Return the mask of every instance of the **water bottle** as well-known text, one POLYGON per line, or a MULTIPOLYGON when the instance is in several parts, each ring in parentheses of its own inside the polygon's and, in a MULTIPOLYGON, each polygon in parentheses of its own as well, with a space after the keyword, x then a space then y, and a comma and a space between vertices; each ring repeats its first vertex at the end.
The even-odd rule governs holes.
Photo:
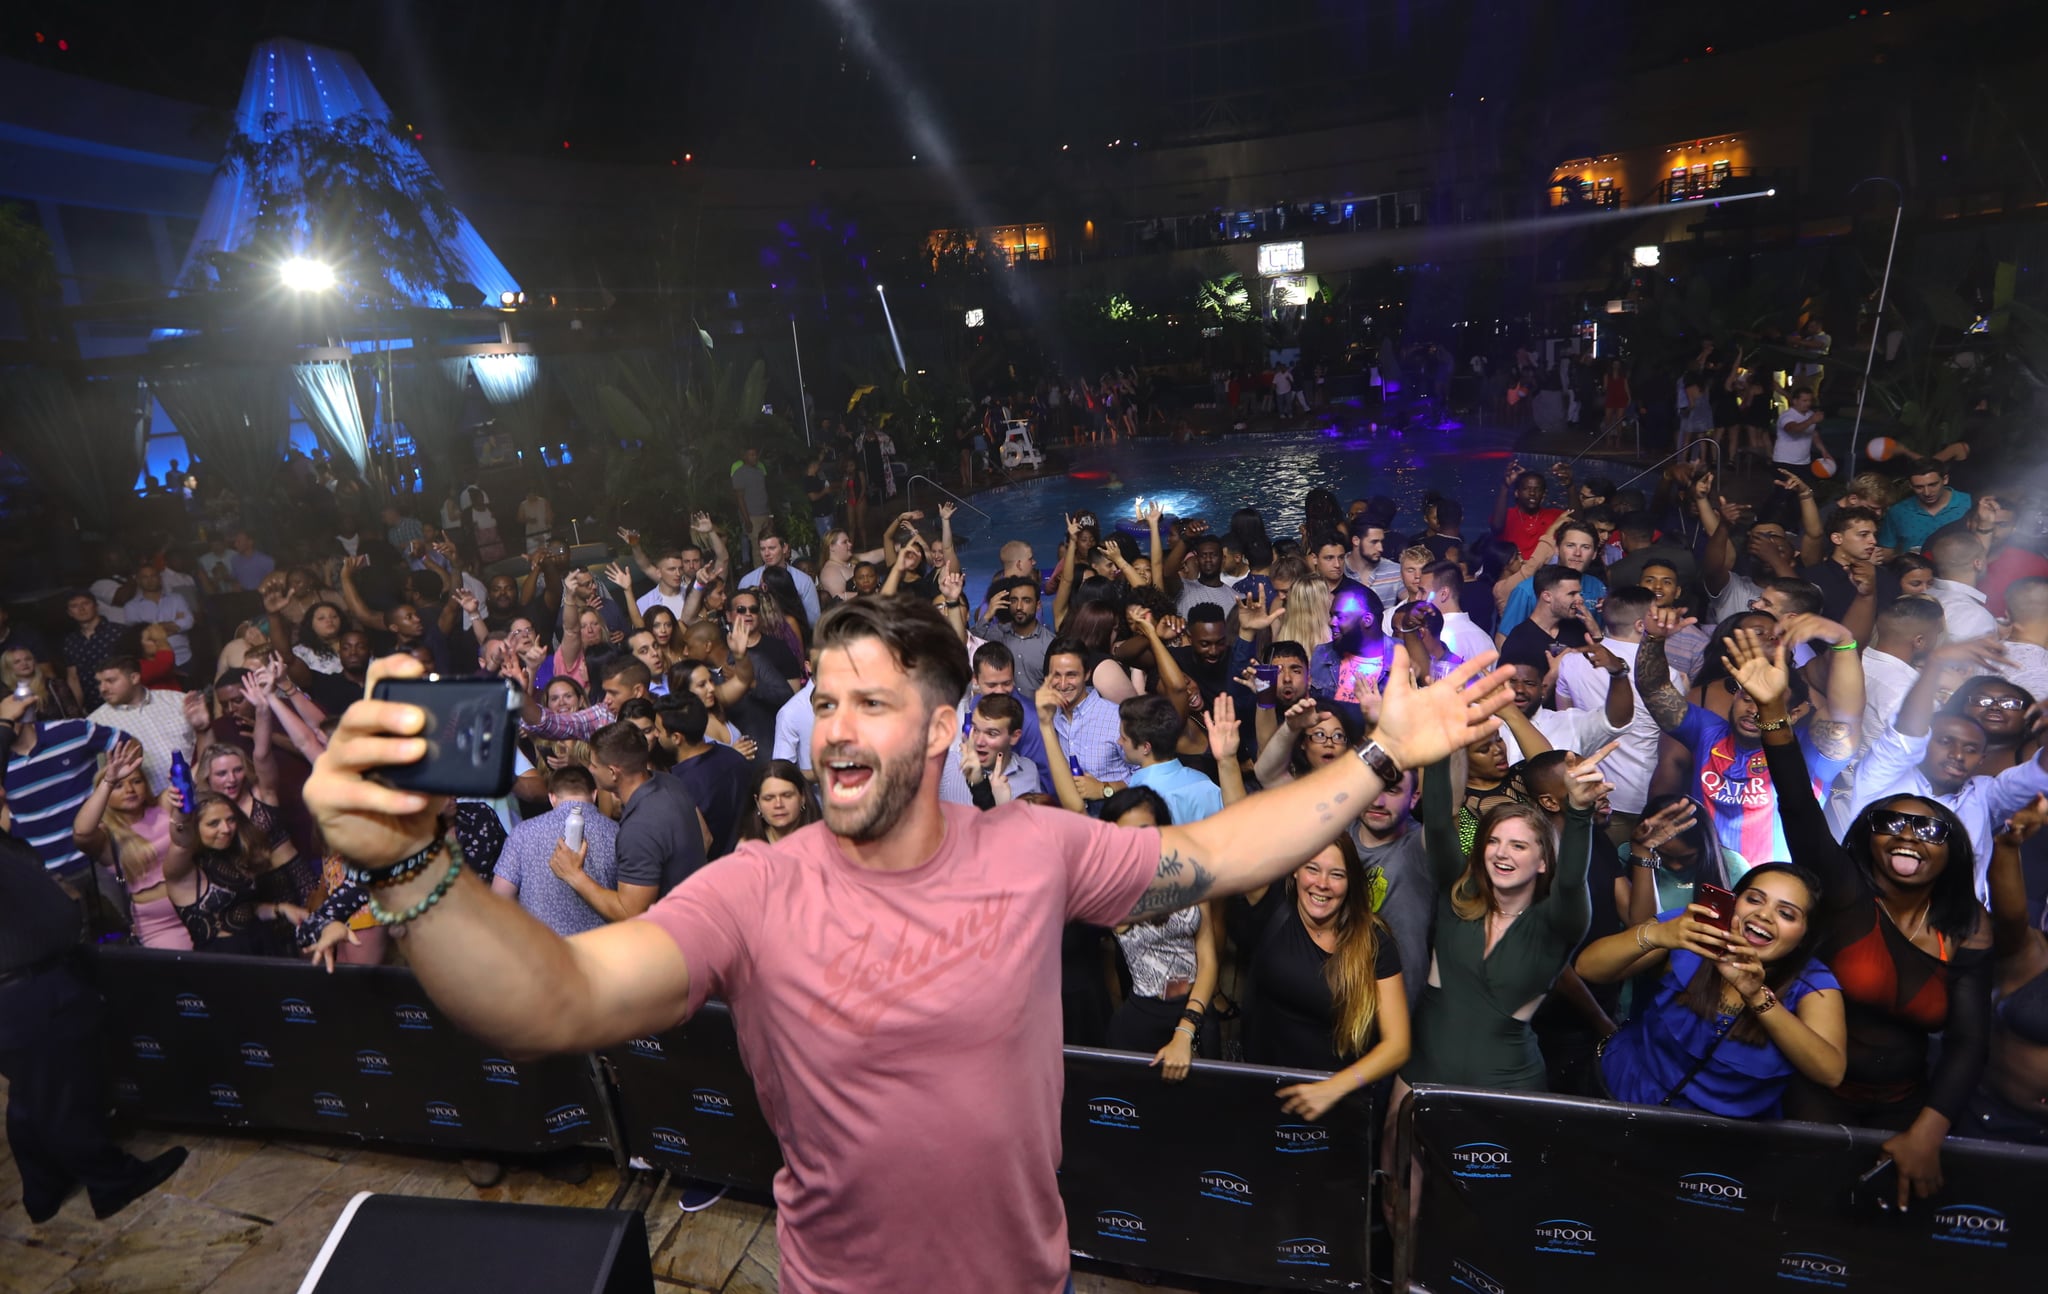
POLYGON ((564 843, 572 850, 581 849, 584 841, 584 810, 581 804, 572 805, 563 834, 564 843))
POLYGON ((174 751, 171 759, 170 778, 171 785, 178 791, 182 812, 189 815, 195 810, 195 788, 189 767, 181 751, 174 751))
POLYGON ((30 683, 26 680, 19 681, 13 691, 14 698, 18 700, 33 700, 34 691, 30 683))
POLYGON ((1081 764, 1077 757, 1069 754, 1068 761, 1071 775, 1077 780, 1084 776, 1081 764))

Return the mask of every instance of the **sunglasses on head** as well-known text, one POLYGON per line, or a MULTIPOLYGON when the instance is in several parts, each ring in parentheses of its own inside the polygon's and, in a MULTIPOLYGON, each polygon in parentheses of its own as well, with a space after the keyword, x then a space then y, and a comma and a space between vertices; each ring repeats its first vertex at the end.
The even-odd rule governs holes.
POLYGON ((1867 822, 1873 834, 1913 839, 1932 844, 1946 844, 1951 832, 1950 824, 1943 820, 1930 816, 1891 811, 1872 811, 1867 822))

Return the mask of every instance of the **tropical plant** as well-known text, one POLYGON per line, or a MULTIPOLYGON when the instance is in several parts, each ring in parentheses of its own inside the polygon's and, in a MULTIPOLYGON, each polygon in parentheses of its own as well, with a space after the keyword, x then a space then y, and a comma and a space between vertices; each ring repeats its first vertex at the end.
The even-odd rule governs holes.
POLYGON ((48 336, 42 313, 45 299, 56 292, 58 282, 51 242, 43 229, 17 205, 0 205, 0 290, 15 300, 22 312, 27 334, 32 341, 39 343, 48 336))
POLYGON ((312 255, 334 266, 342 298, 356 305, 392 305, 446 289, 461 272, 447 250, 458 225, 455 209, 431 169, 391 122, 363 113, 327 122, 279 126, 279 114, 265 114, 260 135, 237 133, 227 143, 222 169, 249 183, 257 210, 249 242, 232 254, 210 256, 224 288, 248 286, 253 275, 292 255, 312 255))

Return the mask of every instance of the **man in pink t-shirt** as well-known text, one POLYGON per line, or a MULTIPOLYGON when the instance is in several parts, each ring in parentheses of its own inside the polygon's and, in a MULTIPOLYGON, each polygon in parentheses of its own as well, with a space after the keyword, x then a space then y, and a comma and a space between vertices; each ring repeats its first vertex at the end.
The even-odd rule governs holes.
MULTIPOLYGON (((402 873, 375 893, 382 909, 426 914, 397 928, 426 991, 464 1028, 516 1054, 586 1051, 675 1026, 714 993, 731 1004, 743 1054, 786 1161, 775 1183, 782 1289, 788 1293, 919 1290, 1054 1294, 1068 1285, 1068 1245, 1057 1181, 1061 1090, 1059 934, 1067 920, 1112 925, 1275 882, 1334 838, 1401 770, 1433 762, 1495 726, 1510 673, 1473 662, 1423 689, 1398 672, 1388 683, 1376 739, 1350 758, 1188 826, 1134 831, 1019 802, 985 814, 938 800, 941 764, 954 742, 969 670, 963 644, 928 602, 875 596, 833 608, 816 628, 813 757, 825 818, 774 845, 752 844, 703 868, 638 919, 563 939, 442 857, 434 799, 368 781, 365 772, 422 755, 418 709, 366 700, 350 707, 305 791, 330 845, 362 866, 402 873)), ((418 676, 410 656, 374 664, 371 678, 418 676)))

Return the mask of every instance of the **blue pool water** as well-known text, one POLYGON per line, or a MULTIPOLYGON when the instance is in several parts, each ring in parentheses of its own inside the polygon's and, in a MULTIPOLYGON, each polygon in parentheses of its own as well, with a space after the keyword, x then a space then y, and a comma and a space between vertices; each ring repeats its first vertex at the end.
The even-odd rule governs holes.
MULTIPOLYGON (((962 550, 971 590, 981 589, 997 564, 996 547, 1013 537, 1033 544, 1041 568, 1050 570, 1065 536, 1063 514, 1093 510, 1105 530, 1130 516, 1137 499, 1159 499, 1173 515, 1204 518, 1216 532, 1226 531, 1231 513, 1242 506, 1260 508, 1270 534, 1280 538, 1298 533, 1306 492, 1319 486, 1333 490, 1341 503, 1382 494, 1398 503, 1397 527, 1419 533, 1421 501, 1430 490, 1463 502, 1468 536, 1483 529, 1510 460, 1541 470, 1558 460, 1550 456, 1511 454, 1513 432, 1484 430, 1412 431, 1398 437, 1332 430, 1240 435, 1178 445, 1156 439, 1072 452, 1069 473, 976 493, 969 502, 992 517, 988 521, 963 508, 955 525, 968 539, 962 550)), ((920 481, 912 486, 913 505, 930 511, 938 497, 920 481)))

